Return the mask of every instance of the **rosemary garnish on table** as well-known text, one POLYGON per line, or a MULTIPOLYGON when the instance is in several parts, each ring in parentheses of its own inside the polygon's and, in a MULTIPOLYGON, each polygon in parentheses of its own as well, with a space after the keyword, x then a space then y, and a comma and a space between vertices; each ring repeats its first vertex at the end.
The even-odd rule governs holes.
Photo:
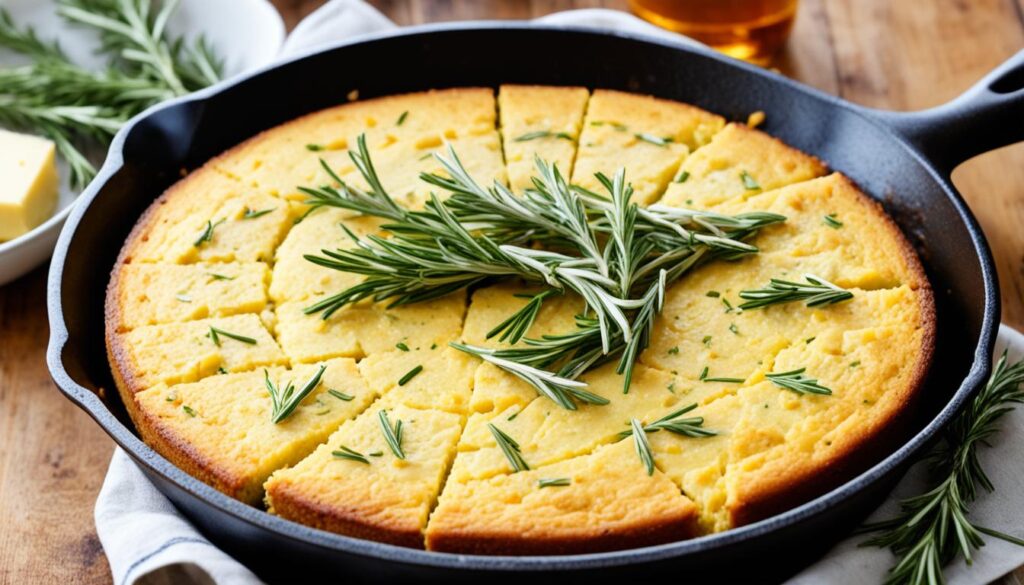
POLYGON ((5 10, 0 9, 0 46, 29 58, 31 64, 0 70, 0 124, 15 129, 36 132, 54 141, 60 154, 70 166, 72 187, 81 188, 95 175, 96 169, 83 151, 83 147, 104 145, 128 119, 155 103, 200 89, 219 80, 221 65, 201 36, 193 43, 169 36, 165 26, 178 4, 178 0, 167 0, 159 4, 146 0, 58 0, 57 12, 65 21, 96 31, 100 40, 100 51, 108 57, 108 67, 100 72, 84 69, 69 60, 57 43, 43 40, 29 27, 19 27, 5 10))
POLYGON ((738 306, 745 310, 760 308, 772 305, 793 302, 806 301, 806 306, 811 307, 833 304, 854 298, 853 293, 812 274, 805 274, 804 278, 806 282, 802 283, 773 278, 765 288, 753 290, 743 290, 738 295, 747 301, 738 306))
POLYGON ((914 584, 938 585, 944 582, 942 569, 960 556, 971 565, 973 551, 984 545, 983 534, 1024 546, 1024 540, 972 522, 968 517, 968 506, 978 498, 978 486, 991 493, 994 489, 978 458, 978 447, 985 445, 999 432, 999 420, 1014 408, 1014 404, 1024 402, 1024 360, 1008 365, 1005 350, 994 368, 988 383, 947 428, 943 441, 925 458, 931 478, 928 491, 900 501, 900 512, 891 519, 865 525, 860 533, 879 533, 861 545, 889 548, 899 559, 891 569, 886 582, 891 585, 914 584))
POLYGON ((268 370, 264 370, 266 387, 271 398, 272 406, 271 419, 273 423, 277 424, 289 417, 303 400, 319 385, 327 366, 321 365, 317 372, 296 392, 295 387, 290 380, 283 389, 273 383, 270 379, 268 370))
POLYGON ((347 304, 370 299, 396 306, 437 298, 458 290, 513 277, 558 293, 577 292, 587 305, 572 331, 531 339, 523 337, 549 293, 540 293, 488 334, 522 342, 520 347, 493 349, 453 343, 456 348, 484 359, 520 378, 563 407, 573 409, 578 401, 601 405, 608 400, 589 392, 578 377, 599 364, 616 359, 627 392, 636 358, 647 345, 668 284, 704 261, 735 258, 758 251, 747 239, 761 227, 785 220, 783 216, 758 211, 734 216, 657 205, 641 207, 631 201, 633 191, 621 170, 611 178, 598 173, 601 194, 570 185, 555 166, 538 160, 532 187, 517 195, 499 181, 485 188, 474 181, 450 146, 446 156, 436 156, 446 175, 423 174, 420 179, 450 194, 444 201, 433 194, 423 210, 413 211, 400 206, 384 191, 362 136, 349 156, 369 187, 364 190, 343 182, 323 160, 324 169, 337 185, 302 189, 313 209, 327 205, 389 220, 382 227, 391 235, 359 237, 347 230, 356 246, 305 256, 310 261, 324 267, 367 276, 362 282, 306 308, 307 313, 321 313, 325 319, 347 304))

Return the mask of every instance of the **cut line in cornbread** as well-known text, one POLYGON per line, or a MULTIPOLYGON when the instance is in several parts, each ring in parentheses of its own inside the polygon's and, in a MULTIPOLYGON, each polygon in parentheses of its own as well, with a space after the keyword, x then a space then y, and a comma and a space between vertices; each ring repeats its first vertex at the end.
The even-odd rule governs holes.
POLYGON ((578 141, 589 94, 587 88, 514 85, 504 85, 499 88, 498 104, 506 165, 510 187, 516 192, 533 186, 532 178, 536 173, 535 157, 555 165, 566 178, 571 176, 578 141))

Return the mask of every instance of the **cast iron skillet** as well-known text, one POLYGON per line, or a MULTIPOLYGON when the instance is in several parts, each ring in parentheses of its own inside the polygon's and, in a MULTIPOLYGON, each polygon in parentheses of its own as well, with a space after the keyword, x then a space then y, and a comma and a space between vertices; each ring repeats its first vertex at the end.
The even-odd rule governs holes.
POLYGON ((144 472, 209 538, 269 580, 327 575, 348 579, 414 578, 463 582, 481 578, 508 580, 521 570, 535 573, 529 579, 653 578, 659 576, 691 579, 713 574, 719 579, 777 579, 824 551, 878 504, 905 470, 909 459, 934 437, 987 377, 1000 310, 995 270, 981 229, 948 179, 953 166, 974 155, 1024 139, 1024 52, 1020 53, 957 100, 926 112, 899 114, 867 110, 813 90, 769 72, 676 42, 580 29, 546 28, 504 23, 432 26, 335 46, 151 109, 128 124, 115 138, 105 165, 78 202, 62 233, 51 264, 48 293, 51 336, 47 359, 55 382, 70 399, 88 412, 140 465, 144 472), (721 534, 636 550, 561 557, 495 557, 430 553, 334 535, 277 518, 233 500, 190 477, 146 446, 134 433, 111 380, 103 343, 103 299, 109 273, 119 249, 142 210, 187 168, 192 168, 257 132, 310 111, 342 103, 353 88, 364 98, 448 86, 493 86, 503 83, 578 85, 641 92, 692 103, 738 121, 757 109, 767 112, 766 130, 801 150, 818 155, 881 200, 918 248, 938 298, 938 348, 923 400, 891 455, 827 494, 776 517, 721 534))

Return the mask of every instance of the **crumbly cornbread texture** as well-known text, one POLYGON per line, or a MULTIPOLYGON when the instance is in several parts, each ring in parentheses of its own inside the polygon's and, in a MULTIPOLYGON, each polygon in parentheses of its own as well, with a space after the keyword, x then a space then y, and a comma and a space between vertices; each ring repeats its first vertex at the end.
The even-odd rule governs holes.
MULTIPOLYGON (((212 160, 168 189, 139 220, 114 268, 106 299, 107 350, 122 399, 144 440, 180 467, 224 493, 291 520, 339 533, 428 550, 490 554, 571 554, 645 546, 727 529, 775 514, 822 493, 879 458, 922 384, 935 340, 931 290, 913 250, 879 206, 844 176, 764 133, 681 102, 602 89, 508 85, 498 88, 449 89, 353 101, 271 128, 212 160), (511 279, 401 308, 363 301, 324 317, 306 308, 360 282, 363 277, 315 265, 305 257, 354 245, 351 236, 386 235, 382 221, 332 207, 310 211, 300 188, 330 185, 369 189, 349 155, 362 135, 384 187, 401 205, 420 209, 436 189, 418 178, 421 172, 444 172, 436 157, 451 146, 479 185, 506 184, 518 193, 532 185, 535 156, 554 162, 565 176, 586 189, 600 190, 595 173, 613 174, 624 167, 638 202, 734 213, 768 210, 788 218, 757 233, 758 255, 701 265, 668 289, 647 350, 640 355, 628 394, 612 362, 581 377, 607 404, 563 409, 515 376, 448 346, 452 342, 507 348, 490 330, 519 308, 536 288, 511 279), (815 274, 853 292, 852 300, 817 308, 798 303, 743 310, 739 291, 762 288, 773 278, 799 280, 815 274), (656 468, 648 475, 627 432, 631 418, 647 425, 690 404, 714 437, 695 438, 664 431, 646 433, 656 468), (323 378, 289 417, 275 423, 266 384, 300 387, 323 367, 323 378), (800 394, 774 384, 767 375, 800 368, 832 391, 831 395, 800 394), (527 469, 516 471, 496 438, 495 429, 513 440, 527 469), (384 425, 400 422, 399 454, 387 440, 384 425)), ((548 298, 526 337, 570 332, 585 304, 571 293, 548 298)))

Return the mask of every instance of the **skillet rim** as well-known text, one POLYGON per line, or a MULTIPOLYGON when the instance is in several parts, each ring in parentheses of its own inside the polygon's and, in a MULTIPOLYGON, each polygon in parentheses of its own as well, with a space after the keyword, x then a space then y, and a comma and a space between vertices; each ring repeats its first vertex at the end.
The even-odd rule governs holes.
POLYGON ((368 35, 307 50, 291 58, 224 81, 194 93, 152 106, 125 124, 111 142, 108 155, 95 179, 79 197, 58 239, 48 275, 46 300, 51 332, 45 360, 58 390, 95 420, 108 435, 138 463, 157 476, 210 507, 252 527, 307 545, 369 558, 444 569, 545 571, 590 569, 658 561, 712 551, 796 525, 883 479, 936 437, 989 375, 1000 310, 999 291, 993 259, 979 223, 949 180, 907 138, 881 117, 899 116, 859 106, 777 74, 685 42, 633 32, 611 31, 591 27, 535 24, 524 21, 487 21, 419 25, 368 35), (283 68, 314 55, 364 43, 385 41, 391 38, 487 30, 527 32, 539 30, 561 33, 616 37, 701 55, 857 115, 902 146, 932 178, 953 205, 966 228, 980 266, 984 293, 983 319, 970 370, 945 406, 921 429, 903 445, 872 466, 831 491, 780 514, 728 531, 665 544, 610 552, 548 556, 467 555, 419 550, 334 534, 279 518, 226 496, 184 472, 150 448, 118 419, 96 394, 75 382, 64 366, 62 355, 70 336, 62 308, 63 271, 68 251, 86 211, 109 181, 124 167, 123 149, 129 133, 156 113, 192 103, 200 103, 274 69, 283 68))

